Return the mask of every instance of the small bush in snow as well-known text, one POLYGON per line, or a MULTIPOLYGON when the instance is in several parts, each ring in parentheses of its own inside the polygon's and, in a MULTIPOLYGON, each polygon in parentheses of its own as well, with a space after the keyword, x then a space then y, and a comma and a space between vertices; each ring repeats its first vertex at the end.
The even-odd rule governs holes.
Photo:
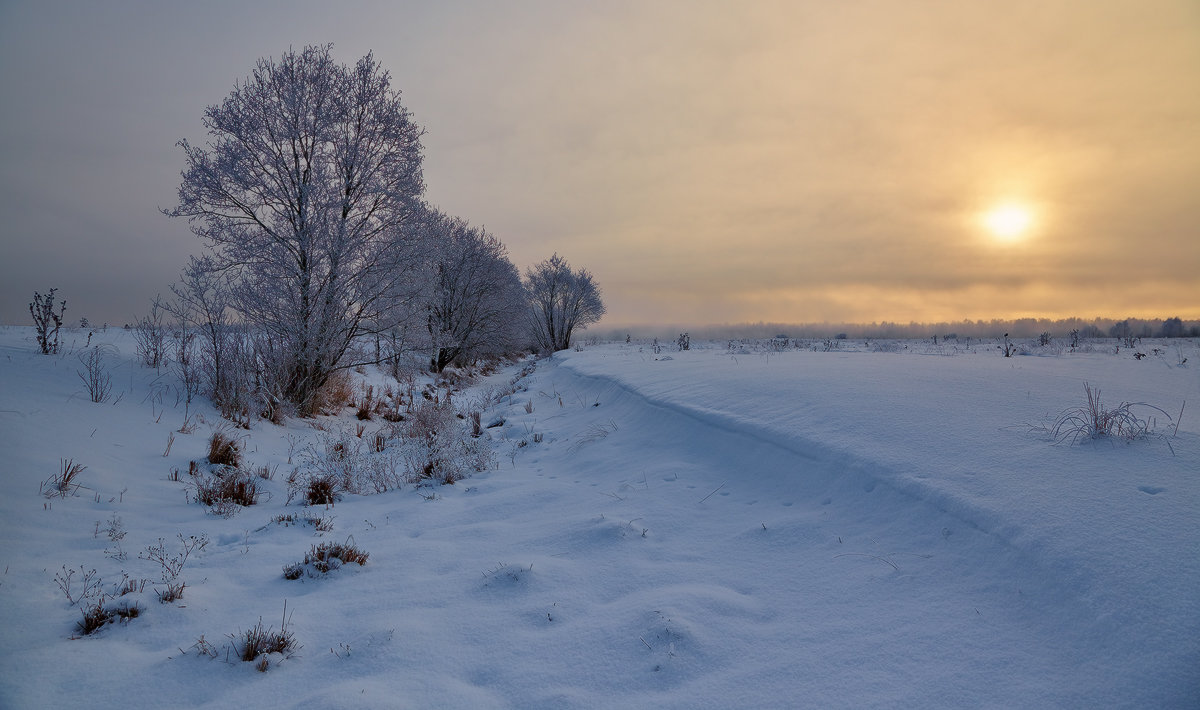
POLYGON ((158 370, 166 363, 168 352, 168 330, 165 324, 166 308, 160 297, 156 297, 152 303, 150 313, 139 320, 133 330, 133 334, 138 355, 144 365, 158 370))
POLYGON ((95 569, 86 570, 82 565, 79 569, 80 577, 76 579, 76 570, 67 568, 63 564, 61 572, 55 574, 55 581, 71 605, 77 604, 81 601, 101 595, 102 581, 95 569))
POLYGON ((370 437, 356 427, 355 431, 328 432, 322 435, 318 444, 307 448, 302 452, 300 466, 289 480, 289 500, 299 497, 311 505, 329 505, 339 499, 342 493, 366 494, 379 493, 397 488, 405 483, 401 470, 403 466, 399 452, 390 448, 391 437, 387 430, 380 430, 370 437))
POLYGON ((404 450, 409 476, 414 482, 435 481, 444 484, 451 484, 466 477, 472 471, 481 471, 490 468, 493 463, 493 456, 489 447, 480 439, 468 437, 458 422, 451 405, 432 402, 414 408, 409 418, 404 422, 402 432, 406 441, 404 450))
POLYGON ((95 403, 102 403, 107 400, 111 391, 111 377, 105 369, 103 359, 103 350, 102 346, 97 346, 78 356, 85 370, 76 372, 87 388, 90 400, 95 403))
POLYGON ((29 310, 34 321, 37 341, 43 354, 53 354, 58 352, 60 347, 59 336, 59 330, 62 326, 65 309, 65 300, 61 301, 56 313, 54 306, 54 296, 57 289, 53 288, 45 295, 35 292, 33 301, 29 305, 29 310))
POLYGON ((186 562, 192 553, 201 551, 210 543, 206 535, 184 537, 181 532, 178 536, 180 547, 178 552, 168 549, 164 540, 160 538, 157 544, 148 546, 146 551, 138 556, 142 559, 158 563, 160 567, 160 577, 162 588, 156 590, 161 602, 166 603, 172 602, 182 597, 186 585, 179 577, 186 562))

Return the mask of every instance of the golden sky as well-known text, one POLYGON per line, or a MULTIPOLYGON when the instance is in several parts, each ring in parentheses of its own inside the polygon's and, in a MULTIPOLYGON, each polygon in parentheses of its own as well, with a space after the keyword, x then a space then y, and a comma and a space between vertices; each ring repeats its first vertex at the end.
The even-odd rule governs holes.
MULTIPOLYGON (((350 63, 372 48, 391 73, 425 135, 428 198, 444 210, 485 226, 505 242, 520 269, 556 252, 597 275, 610 310, 604 324, 853 321, 954 321, 966 318, 1113 316, 1200 318, 1200 4, 1192 0, 940 2, 711 2, 650 0, 635 2, 475 2, 358 4, 347 10, 315 3, 299 14, 258 2, 237 30, 220 21, 233 3, 146 13, 118 2, 117 18, 87 17, 87 5, 49 19, 33 4, 2 10, 0 80, 8 95, 32 101, 41 95, 16 71, 42 72, 103 104, 105 92, 156 91, 153 135, 137 131, 143 168, 120 163, 130 193, 153 206, 170 204, 182 160, 173 141, 198 138, 202 107, 219 101, 260 55, 277 55, 290 45, 332 41, 336 58, 350 63), (87 82, 73 76, 70 62, 36 54, 91 42, 96 48, 120 46, 117 66, 87 82), (990 231, 985 215, 1003 204, 1011 206, 1009 238, 990 231)), ((63 156, 60 177, 29 186, 21 148, 43 119, 11 105, 0 114, 0 138, 15 156, 0 178, 35 201, 80 170, 63 156)), ((185 228, 152 214, 132 227, 117 214, 98 231, 113 238, 153 231, 174 263, 199 246, 185 228)), ((11 196, 0 203, 5 249, 15 243, 15 228, 44 231, 11 196)), ((99 51, 87 61, 113 62, 99 51)))

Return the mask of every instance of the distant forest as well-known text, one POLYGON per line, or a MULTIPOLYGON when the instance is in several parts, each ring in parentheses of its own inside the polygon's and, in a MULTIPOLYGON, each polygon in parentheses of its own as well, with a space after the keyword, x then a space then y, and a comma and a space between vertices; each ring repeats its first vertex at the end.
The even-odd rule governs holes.
POLYGON ((1163 319, 1114 319, 1098 318, 1090 320, 1078 318, 1056 319, 1037 318, 1003 319, 929 323, 821 323, 789 324, 764 322, 697 326, 637 326, 624 329, 595 331, 596 336, 607 339, 666 337, 673 341, 678 334, 686 331, 695 339, 760 338, 832 338, 842 336, 849 338, 924 339, 936 336, 940 339, 973 338, 1000 338, 1007 334, 1014 338, 1033 338, 1047 332, 1052 338, 1065 338, 1077 329, 1079 338, 1200 337, 1200 321, 1172 317, 1163 319))

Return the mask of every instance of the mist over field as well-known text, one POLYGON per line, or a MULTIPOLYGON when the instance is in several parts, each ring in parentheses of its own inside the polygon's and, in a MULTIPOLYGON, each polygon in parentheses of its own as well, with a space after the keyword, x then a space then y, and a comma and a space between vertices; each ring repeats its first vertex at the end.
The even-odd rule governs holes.
POLYGON ((623 328, 605 322, 595 328, 595 337, 616 341, 628 335, 641 338, 673 338, 679 333, 686 332, 697 338, 835 338, 841 336, 852 338, 915 339, 1000 338, 1006 333, 1018 338, 1034 338, 1046 333, 1055 338, 1070 339, 1072 331, 1087 338, 1112 337, 1200 337, 1200 321, 1175 318, 1162 319, 1112 318, 1083 319, 1079 318, 1058 319, 1036 318, 1002 319, 931 323, 746 323, 679 325, 634 325, 623 328))

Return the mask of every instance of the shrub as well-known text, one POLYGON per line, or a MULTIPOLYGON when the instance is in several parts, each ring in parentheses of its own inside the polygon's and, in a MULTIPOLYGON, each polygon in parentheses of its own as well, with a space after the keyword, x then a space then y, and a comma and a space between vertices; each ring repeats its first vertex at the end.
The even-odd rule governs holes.
POLYGON ((63 564, 61 572, 55 574, 55 582, 70 604, 74 605, 91 598, 101 596, 102 579, 98 575, 95 569, 87 570, 84 566, 79 567, 80 577, 76 585, 75 569, 68 569, 63 564))
POLYGON ((223 430, 214 431, 210 440, 208 458, 209 462, 216 465, 223 465, 237 468, 241 462, 241 453, 237 440, 223 430))
POLYGON ((158 370, 166 363, 168 350, 168 330, 164 322, 166 308, 160 297, 156 297, 152 303, 150 313, 139 320, 133 330, 133 334, 137 353, 144 365, 158 370))
POLYGON ((103 350, 102 346, 97 346, 79 355, 79 361, 84 365, 85 371, 76 372, 87 388, 90 400, 95 403, 101 403, 107 400, 111 391, 111 377, 104 368, 103 357, 103 350))
POLYGON ((410 479, 415 482, 430 480, 445 484, 451 484, 466 477, 470 471, 486 470, 494 463, 491 451, 481 439, 470 438, 459 425, 451 406, 447 404, 426 403, 413 409, 410 418, 404 422, 402 432, 406 440, 404 451, 410 479))
POLYGON ((358 430, 324 434, 317 444, 305 448, 301 453, 300 466, 289 479, 289 501, 298 497, 313 505, 330 505, 339 499, 341 494, 346 492, 359 494, 378 493, 400 487, 405 481, 399 471, 402 467, 399 453, 389 449, 389 437, 387 432, 379 431, 372 436, 358 436, 358 430))
POLYGON ((61 300, 57 313, 54 308, 54 296, 57 289, 53 288, 45 295, 35 292, 33 301, 29 305, 29 310, 34 321, 37 341, 42 354, 53 354, 58 352, 60 347, 59 336, 59 330, 62 326, 65 309, 65 300, 61 300))
POLYGON ((163 588, 156 590, 161 603, 172 602, 182 597, 186 585, 179 577, 186 562, 192 553, 201 551, 210 543, 206 535, 184 537, 181 532, 178 536, 181 546, 177 553, 167 549, 165 542, 161 537, 156 545, 148 546, 146 551, 138 556, 142 559, 158 563, 160 567, 160 577, 163 588))

